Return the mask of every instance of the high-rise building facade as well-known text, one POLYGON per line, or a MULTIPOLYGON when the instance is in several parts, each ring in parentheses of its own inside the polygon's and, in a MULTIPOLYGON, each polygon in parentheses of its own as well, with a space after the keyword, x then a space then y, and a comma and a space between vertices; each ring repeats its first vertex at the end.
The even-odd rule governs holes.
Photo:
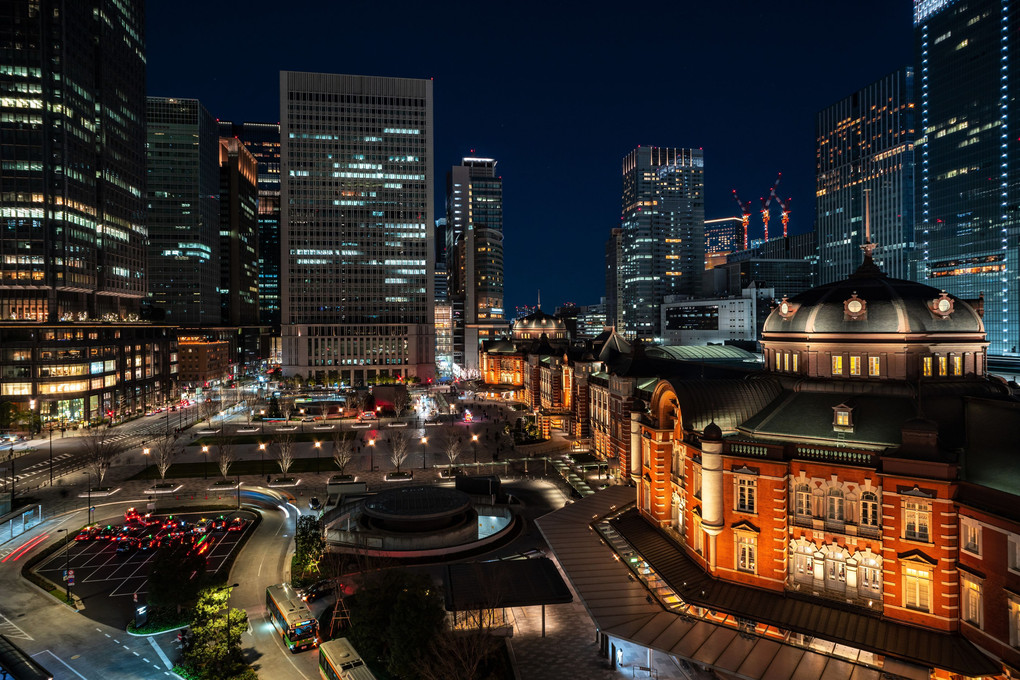
POLYGON ((621 296, 619 302, 624 334, 634 337, 654 339, 660 336, 660 305, 666 295, 698 295, 705 264, 703 150, 642 146, 629 153, 623 160, 623 176, 621 238, 619 270, 621 296))
POLYGON ((1020 147, 1015 123, 1020 115, 1015 65, 1011 70, 1009 56, 1020 52, 1020 15, 1015 4, 1004 0, 914 0, 915 60, 920 82, 919 94, 920 120, 917 148, 918 187, 916 203, 919 281, 971 299, 984 295, 984 322, 992 354, 1015 353, 1020 347, 1020 276, 1017 205, 1020 198, 1020 147))
POLYGON ((172 335, 168 328, 139 321, 141 302, 146 293, 145 158, 145 81, 144 2, 92 0, 85 2, 9 2, 0 4, 0 171, 0 402, 14 404, 32 431, 49 422, 53 426, 116 419, 169 400, 176 360, 172 335))
POLYGON ((708 220, 705 221, 705 268, 710 269, 725 263, 727 255, 742 249, 742 219, 737 217, 727 217, 708 220))
POLYGON ((816 227, 818 232, 821 284, 844 279, 856 270, 860 260, 860 248, 865 241, 865 210, 870 203, 870 239, 877 245, 873 253, 874 261, 893 278, 914 279, 914 147, 916 120, 913 67, 904 67, 869 85, 819 112, 816 118, 816 227))
POLYGON ((506 330, 503 306, 503 233, 502 178, 496 174, 496 159, 465 157, 460 165, 454 166, 447 175, 446 255, 450 298, 462 304, 463 313, 460 319, 454 319, 453 338, 455 371, 465 376, 476 376, 479 369, 479 348, 481 343, 506 330))
POLYGON ((363 384, 382 379, 416 377, 425 381, 434 375, 435 342, 434 338, 433 251, 434 208, 432 80, 427 80, 283 71, 281 75, 281 293, 284 373, 323 376, 337 369, 344 384, 363 384))
POLYGON ((246 122, 238 124, 226 121, 219 121, 219 134, 223 137, 236 137, 254 157, 257 163, 258 213, 258 257, 259 323, 271 326, 274 335, 278 337, 280 330, 280 123, 246 122))
POLYGON ((622 281, 619 268, 621 257, 621 244, 622 228, 612 228, 606 243, 605 252, 606 271, 605 275, 606 289, 605 304, 606 324, 615 328, 623 329, 620 302, 622 293, 620 285, 622 281))
POLYGON ((160 97, 147 97, 147 183, 149 240, 149 303, 157 315, 160 309, 166 322, 183 326, 217 325, 221 323, 220 295, 220 146, 216 121, 198 100, 160 97))
POLYGON ((220 277, 221 325, 236 326, 252 326, 259 323, 259 309, 258 226, 257 161, 237 138, 219 138, 220 162, 220 235, 221 273, 220 277))

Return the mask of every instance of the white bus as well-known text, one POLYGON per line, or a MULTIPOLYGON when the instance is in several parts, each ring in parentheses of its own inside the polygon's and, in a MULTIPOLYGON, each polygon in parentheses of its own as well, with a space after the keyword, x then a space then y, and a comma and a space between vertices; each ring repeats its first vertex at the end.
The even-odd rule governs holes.
POLYGON ((321 680, 376 680, 376 677, 367 666, 347 638, 340 638, 322 643, 319 648, 319 668, 321 680))

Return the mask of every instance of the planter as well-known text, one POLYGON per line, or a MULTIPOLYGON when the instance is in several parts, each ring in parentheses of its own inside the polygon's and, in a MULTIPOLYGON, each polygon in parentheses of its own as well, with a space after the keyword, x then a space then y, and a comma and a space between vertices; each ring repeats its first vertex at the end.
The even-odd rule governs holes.
POLYGON ((338 474, 330 477, 327 483, 333 483, 350 482, 357 481, 356 476, 351 474, 338 474))
POLYGON ((276 478, 271 481, 269 485, 270 488, 286 488, 298 486, 302 480, 289 477, 282 477, 280 478, 276 478))
POLYGON ((384 481, 407 481, 413 479, 413 472, 409 471, 401 471, 399 472, 394 472, 388 473, 384 475, 384 481))
POLYGON ((448 468, 440 470, 440 478, 453 478, 461 474, 460 470, 456 468, 448 468))
POLYGON ((86 498, 90 496, 94 498, 100 497, 99 498, 112 496, 119 492, 121 488, 100 487, 102 488, 92 488, 90 492, 82 492, 77 495, 81 498, 86 498))
MULTIPOLYGON (((156 484, 144 491, 147 494, 170 494, 175 493, 181 489, 183 485, 170 483, 159 483, 161 484, 156 484)), ((96 495, 94 491, 92 495, 96 495)))

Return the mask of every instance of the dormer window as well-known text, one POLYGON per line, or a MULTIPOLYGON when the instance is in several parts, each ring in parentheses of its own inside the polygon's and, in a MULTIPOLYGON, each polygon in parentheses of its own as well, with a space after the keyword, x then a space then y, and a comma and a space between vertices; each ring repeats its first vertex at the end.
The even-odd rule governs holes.
POLYGON ((854 426, 852 413, 853 408, 845 404, 841 404, 833 408, 834 414, 833 425, 833 429, 838 432, 853 432, 854 426))

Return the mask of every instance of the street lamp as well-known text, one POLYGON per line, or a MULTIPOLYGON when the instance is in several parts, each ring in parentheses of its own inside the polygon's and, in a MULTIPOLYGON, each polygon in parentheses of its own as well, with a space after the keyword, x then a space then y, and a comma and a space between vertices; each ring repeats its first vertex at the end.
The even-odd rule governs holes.
POLYGON ((260 475, 264 473, 264 454, 266 447, 265 443, 259 443, 260 457, 260 475))
POLYGON ((422 436, 420 441, 421 441, 423 448, 423 471, 427 469, 426 467, 427 453, 426 447, 428 440, 427 436, 422 436))
POLYGON ((208 470, 207 469, 207 456, 209 449, 208 445, 203 445, 202 447, 203 459, 203 463, 204 479, 207 479, 208 470))
POLYGON ((30 435, 34 434, 35 418, 34 416, 35 412, 36 403, 36 399, 29 399, 30 410, 29 433, 30 435))
POLYGON ((53 433, 52 421, 51 421, 49 430, 48 434, 49 446, 49 484, 52 488, 53 482, 53 468, 52 445, 52 431, 53 433))
POLYGON ((266 413, 264 409, 261 409, 260 411, 261 427, 263 436, 265 433, 265 413, 266 413))
POLYGON ((477 454, 477 449, 478 435, 473 433, 472 438, 472 445, 474 456, 474 461, 476 465, 478 461, 477 454))
POLYGON ((92 524, 92 517, 91 494, 91 476, 90 472, 84 472, 87 476, 88 487, 87 488, 88 517, 87 524, 92 524))
POLYGON ((370 460, 370 472, 374 471, 374 457, 373 455, 375 443, 375 439, 369 439, 368 444, 369 448, 370 460))
POLYGON ((65 541, 64 545, 65 557, 65 568, 64 572, 65 588, 65 600, 70 604, 70 582, 68 574, 69 574, 69 551, 67 546, 69 538, 69 530, 65 528, 63 529, 57 529, 57 533, 65 532, 65 541))
MULTIPOLYGON (((150 453, 150 448, 146 447, 142 449, 143 456, 147 457, 150 453)), ((149 465, 147 459, 146 458, 145 463, 146 469, 149 465)))
POLYGON ((301 429, 301 432, 303 432, 303 423, 304 421, 305 409, 303 408, 299 410, 299 411, 301 418, 299 425, 301 429))
POLYGON ((314 444, 316 461, 316 474, 320 473, 319 472, 319 453, 321 446, 321 442, 315 440, 314 444))

